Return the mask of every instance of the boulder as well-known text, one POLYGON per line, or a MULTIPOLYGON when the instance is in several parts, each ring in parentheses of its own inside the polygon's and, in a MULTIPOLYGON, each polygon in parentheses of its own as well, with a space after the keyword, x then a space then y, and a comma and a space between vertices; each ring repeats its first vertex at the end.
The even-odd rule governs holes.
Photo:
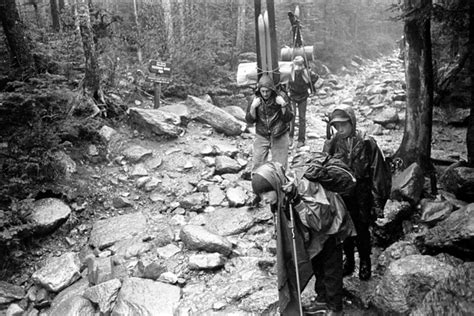
POLYGON ((48 316, 65 316, 63 315, 72 316, 93 316, 97 315, 94 307, 91 301, 81 296, 73 296, 66 299, 59 304, 51 307, 51 308, 48 312, 48 316))
MULTIPOLYGON (((243 207, 239 208, 219 208, 211 213, 204 214, 201 220, 204 224, 206 228, 210 231, 222 236, 236 235, 247 231, 254 226, 257 220, 254 216, 254 212, 247 207, 243 207)), ((195 222, 191 219, 189 223, 192 224, 195 222)))
POLYGON ((232 106, 227 106, 223 107, 223 110, 230 114, 239 121, 246 122, 245 118, 246 114, 244 110, 240 107, 238 106, 234 106, 230 105, 232 106))
POLYGON ((242 168, 242 165, 239 164, 238 161, 234 160, 234 159, 227 156, 221 155, 222 156, 217 156, 215 159, 215 174, 219 174, 217 175, 228 173, 235 173, 239 172, 242 168))
POLYGON ((132 124, 144 132, 150 135, 154 135, 165 136, 173 138, 177 137, 182 134, 183 130, 179 125, 181 124, 181 120, 179 116, 175 114, 157 109, 129 108, 129 114, 130 120, 132 124))
POLYGON ((53 231, 64 222, 65 222, 71 213, 71 210, 69 206, 60 200, 55 198, 44 198, 34 202, 32 212, 29 218, 33 224, 32 232, 40 234, 45 234, 53 231))
POLYGON ((413 242, 405 241, 399 241, 394 243, 384 250, 380 255, 376 263, 376 271, 378 271, 381 275, 392 262, 407 256, 415 254, 420 254, 420 251, 418 250, 413 242))
POLYGON ((181 295, 179 287, 147 279, 143 279, 131 277, 124 280, 111 315, 114 316, 126 316, 130 315, 139 316, 173 316, 181 295))
POLYGON ((218 132, 222 133, 228 136, 236 136, 242 134, 242 124, 235 118, 230 114, 223 110, 199 98, 192 96, 188 96, 186 103, 190 109, 193 119, 211 126, 218 132))
POLYGON ((113 279, 111 280, 89 288, 84 292, 84 297, 88 299, 95 304, 97 304, 101 313, 105 314, 109 314, 115 301, 122 283, 117 279, 113 279))
POLYGON ((43 267, 33 273, 32 280, 37 284, 53 292, 57 292, 65 288, 80 278, 80 261, 78 256, 76 253, 68 252, 59 257, 53 257, 48 259, 43 267))
POLYGON ((438 222, 446 218, 450 215, 454 208, 453 204, 448 201, 434 201, 427 199, 422 199, 420 204, 421 210, 421 220, 425 223, 429 225, 433 225, 438 222))
POLYGON ((18 300, 22 299, 25 295, 26 294, 24 289, 20 286, 15 285, 8 283, 4 281, 0 281, 0 304, 4 304, 12 302, 16 300, 18 300))
POLYGON ((205 228, 201 226, 193 225, 185 225, 181 230, 179 235, 184 244, 188 249, 193 250, 203 250, 209 252, 217 252, 221 253, 225 255, 229 255, 232 251, 232 245, 226 238, 213 233, 209 231, 205 228))
POLYGON ((391 263, 375 290, 374 300, 374 304, 385 313, 396 313, 405 314, 416 308, 423 300, 426 294, 439 282, 446 279, 451 271, 455 268, 439 261, 433 257, 424 255, 414 254, 399 259, 391 263))
POLYGON ((462 208, 451 213, 448 218, 440 222, 434 227, 429 229, 423 238, 424 244, 425 246, 449 253, 453 253, 466 258, 473 258, 474 254, 474 202, 462 208))
POLYGON ((123 154, 127 160, 128 160, 133 163, 136 163, 153 155, 153 153, 151 150, 138 145, 133 145, 129 146, 123 150, 123 154))
POLYGON ((95 223, 94 224, 90 235, 89 244, 101 250, 112 245, 118 241, 136 236, 141 235, 146 231, 146 225, 147 221, 144 215, 140 213, 134 213, 113 217, 108 219, 100 220, 95 223))
POLYGON ((418 164, 413 163, 404 170, 394 176, 392 181, 391 198, 397 200, 404 200, 409 202, 413 205, 417 205, 420 200, 423 189, 424 183, 424 177, 423 172, 418 164))
POLYGON ((442 280, 438 283, 427 293, 422 302, 410 315, 415 316, 459 315, 470 315, 474 310, 474 297, 472 292, 474 288, 474 263, 470 262, 467 262, 457 267, 449 273, 448 277, 442 280))
POLYGON ((469 203, 474 202, 474 169, 463 165, 463 163, 455 163, 447 168, 440 178, 439 183, 440 187, 449 192, 455 194, 458 199, 463 200, 469 203))
POLYGON ((208 254, 196 254, 190 256, 188 264, 190 269, 197 270, 216 269, 222 267, 225 263, 225 258, 219 253, 210 253, 208 254))

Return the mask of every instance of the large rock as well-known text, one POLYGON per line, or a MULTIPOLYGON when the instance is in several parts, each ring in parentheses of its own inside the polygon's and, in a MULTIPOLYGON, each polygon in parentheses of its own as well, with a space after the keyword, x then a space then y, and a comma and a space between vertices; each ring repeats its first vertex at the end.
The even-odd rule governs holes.
POLYGON ((62 255, 63 256, 49 258, 46 262, 44 267, 33 273, 32 278, 33 281, 52 292, 57 292, 65 288, 80 278, 80 261, 78 255, 75 253, 70 252, 62 255))
POLYGON ((427 199, 422 199, 420 204, 421 208, 421 220, 427 224, 432 225, 446 218, 450 215, 454 208, 453 204, 448 201, 434 201, 427 199))
POLYGON ((376 270, 382 274, 385 270, 392 262, 407 256, 415 254, 420 254, 420 252, 412 242, 406 241, 400 241, 391 245, 383 251, 378 258, 376 265, 376 270))
POLYGON ((51 310, 53 310, 60 306, 70 299, 70 298, 78 296, 82 296, 85 291, 89 286, 89 282, 87 278, 82 278, 68 287, 63 290, 57 295, 54 298, 51 304, 51 310))
POLYGON ((103 249, 114 244, 118 241, 140 235, 144 233, 146 229, 146 225, 147 221, 145 217, 142 213, 131 213, 133 214, 128 214, 97 221, 93 226, 89 240, 89 244, 99 249, 103 249))
POLYGON ((415 254, 404 257, 391 263, 379 284, 377 286, 375 292, 374 301, 375 305, 385 313, 397 313, 404 314, 416 308, 423 300, 428 291, 434 287, 439 282, 447 278, 449 274, 454 268, 451 266, 441 262, 431 256, 419 255, 415 254))
MULTIPOLYGON (((205 227, 210 231, 222 236, 236 235, 247 231, 256 224, 256 219, 254 216, 254 212, 247 207, 240 208, 220 208, 211 213, 204 214, 200 220, 204 222, 205 227)), ((192 218, 188 224, 193 224, 195 223, 192 218)))
POLYGON ((225 257, 221 256, 223 255, 219 253, 208 253, 210 254, 204 253, 206 254, 199 254, 191 255, 189 258, 189 262, 188 262, 190 269, 199 270, 211 269, 215 269, 219 268, 223 266, 225 262, 225 257))
POLYGON ((8 283, 4 281, 0 281, 0 304, 2 304, 9 303, 13 301, 22 299, 25 295, 25 291, 22 287, 8 283))
POLYGON ((409 218, 414 213, 414 209, 409 202, 392 200, 387 200, 384 209, 384 218, 377 218, 377 219, 373 228, 373 232, 374 238, 377 244, 383 247, 386 247, 402 237, 403 229, 402 230, 404 220, 409 218))
POLYGON ((88 299, 92 302, 98 305, 101 313, 106 314, 110 313, 118 293, 121 286, 120 280, 116 279, 111 280, 89 288, 84 292, 84 297, 88 299))
POLYGON ((151 150, 138 145, 133 145, 126 147, 123 151, 125 158, 131 162, 136 163, 144 159, 153 155, 153 153, 151 150))
POLYGON ((190 109, 194 119, 203 123, 208 124, 213 127, 216 131, 224 134, 228 136, 236 136, 242 134, 242 124, 235 118, 230 114, 223 110, 199 98, 192 96, 188 96, 186 103, 190 109))
POLYGON ((173 316, 175 308, 179 302, 180 296, 180 288, 176 286, 150 280, 131 277, 124 280, 122 287, 117 298, 116 304, 112 312, 111 316, 127 316, 131 315, 138 316, 173 316))
POLYGON ((34 203, 32 212, 29 218, 33 223, 33 227, 32 229, 35 233, 44 234, 53 231, 67 219, 71 213, 71 210, 69 206, 60 200, 55 198, 46 198, 35 201, 34 203))
POLYGON ((237 119, 241 121, 246 122, 245 118, 246 114, 244 110, 241 107, 237 106, 227 106, 222 109, 224 110, 233 116, 237 119))
POLYGON ((232 244, 225 238, 209 231, 205 228, 200 226, 194 225, 186 225, 181 229, 180 233, 180 237, 183 242, 188 249, 193 250, 203 250, 209 252, 217 252, 221 253, 225 255, 229 255, 232 251, 232 244))
POLYGON ((413 163, 400 173, 393 177, 391 194, 391 198, 397 200, 404 200, 409 202, 413 205, 417 204, 420 200, 423 189, 424 183, 424 177, 423 172, 418 164, 413 163))
POLYGON ((94 307, 91 301, 81 296, 72 296, 63 301, 59 304, 53 307, 48 311, 48 316, 93 316, 97 315, 94 307))
POLYGON ((424 298, 420 306, 410 314, 414 316, 427 316, 450 315, 472 315, 474 308, 474 297, 473 293, 474 285, 474 263, 468 262, 457 267, 449 274, 447 278, 442 280, 432 288, 424 298))
POLYGON ((456 163, 447 168, 439 180, 440 187, 447 191, 455 194, 458 199, 466 201, 470 203, 474 202, 474 168, 470 168, 465 166, 461 163, 456 163))
POLYGON ((230 173, 236 173, 240 171, 243 167, 243 166, 239 164, 236 160, 227 156, 221 155, 222 156, 217 156, 215 160, 215 173, 219 175, 221 174, 230 173))
POLYGON ((177 137, 183 132, 182 128, 177 125, 181 125, 181 120, 179 116, 175 114, 157 109, 130 108, 129 113, 132 124, 136 126, 143 131, 149 134, 154 134, 162 136, 177 137))
POLYGON ((474 254, 474 203, 472 203, 454 212, 446 219, 440 222, 434 227, 428 230, 424 237, 424 242, 425 246, 450 253, 455 253, 466 257, 467 258, 473 258, 474 254))

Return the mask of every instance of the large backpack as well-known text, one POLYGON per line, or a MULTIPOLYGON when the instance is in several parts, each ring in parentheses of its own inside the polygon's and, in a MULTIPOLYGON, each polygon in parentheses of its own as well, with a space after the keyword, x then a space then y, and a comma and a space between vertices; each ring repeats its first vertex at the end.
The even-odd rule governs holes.
POLYGON ((301 175, 310 181, 318 182, 327 190, 339 193, 342 197, 351 196, 354 192, 356 184, 356 179, 350 168, 342 160, 324 153, 315 153, 311 158, 307 158, 304 162, 300 162, 299 165, 304 167, 304 173, 301 175))

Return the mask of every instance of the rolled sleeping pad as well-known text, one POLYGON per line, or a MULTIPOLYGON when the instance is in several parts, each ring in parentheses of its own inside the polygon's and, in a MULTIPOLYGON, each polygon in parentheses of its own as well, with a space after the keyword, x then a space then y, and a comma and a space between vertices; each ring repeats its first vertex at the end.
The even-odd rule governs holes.
POLYGON ((309 62, 315 60, 314 55, 314 46, 306 46, 302 47, 295 47, 297 48, 289 47, 283 47, 281 50, 281 60, 284 61, 291 61, 297 56, 302 56, 306 60, 309 62))

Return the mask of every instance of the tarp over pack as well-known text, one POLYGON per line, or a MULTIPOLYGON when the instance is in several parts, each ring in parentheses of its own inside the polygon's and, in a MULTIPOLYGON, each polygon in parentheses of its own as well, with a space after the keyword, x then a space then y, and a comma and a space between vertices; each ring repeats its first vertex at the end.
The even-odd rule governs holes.
MULTIPOLYGON (((237 85, 241 86, 256 85, 257 83, 257 62, 250 62, 248 63, 241 63, 238 65, 237 76, 237 85)), ((279 61, 280 81, 281 84, 285 84, 289 82, 291 75, 292 65, 291 61, 282 62, 284 61, 279 61)))

